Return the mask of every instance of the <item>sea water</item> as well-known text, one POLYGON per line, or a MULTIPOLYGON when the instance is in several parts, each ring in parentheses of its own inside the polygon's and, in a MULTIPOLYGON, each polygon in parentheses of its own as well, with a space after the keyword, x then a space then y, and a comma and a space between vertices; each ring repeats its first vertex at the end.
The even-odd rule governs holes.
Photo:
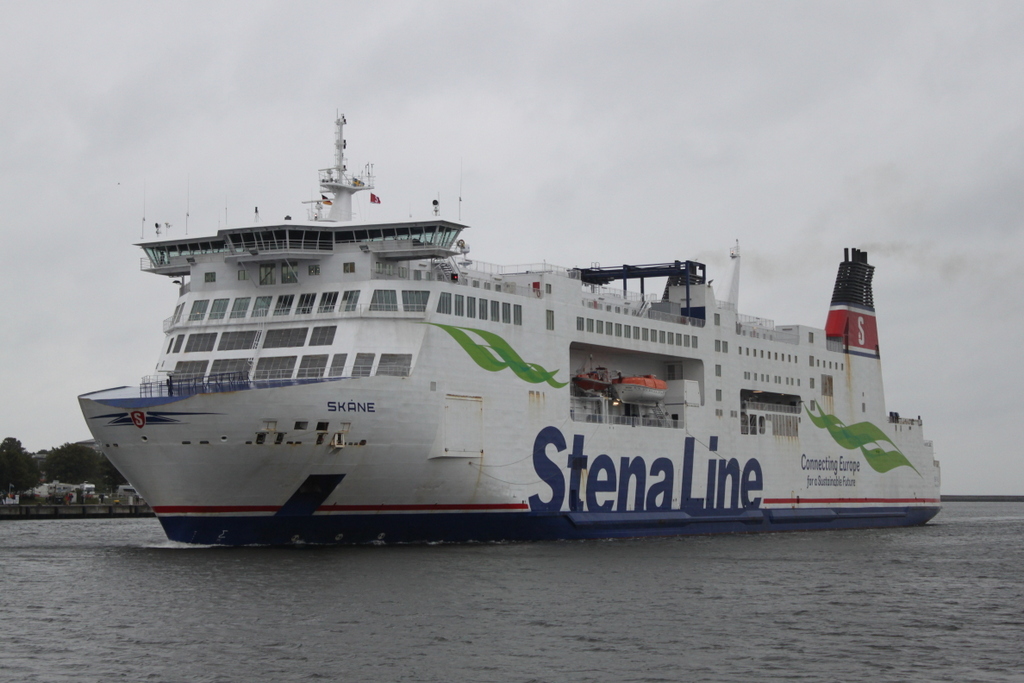
POLYGON ((948 503, 933 523, 917 528, 605 541, 330 548, 196 548, 167 542, 156 519, 0 521, 0 681, 766 681, 1024 681, 1024 503, 948 503))

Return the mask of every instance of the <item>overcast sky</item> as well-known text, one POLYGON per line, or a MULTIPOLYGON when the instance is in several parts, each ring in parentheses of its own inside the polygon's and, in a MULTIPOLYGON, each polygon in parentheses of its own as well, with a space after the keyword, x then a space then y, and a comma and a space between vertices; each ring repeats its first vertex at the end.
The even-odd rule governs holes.
POLYGON ((347 114, 350 168, 374 162, 380 206, 359 195, 357 219, 393 220, 427 216, 431 200, 440 196, 443 216, 468 223, 472 258, 496 263, 619 264, 694 258, 708 263, 709 276, 724 284, 729 247, 738 239, 743 252, 740 312, 790 323, 824 326, 842 247, 865 248, 875 269, 875 292, 888 410, 921 417, 942 465, 944 493, 1024 494, 1024 470, 1016 428, 1024 424, 1014 395, 1024 374, 1024 312, 1019 285, 1024 268, 1024 4, 993 2, 326 2, 10 2, 0 2, 0 222, 6 313, 0 332, 0 437, 14 436, 32 451, 90 438, 75 397, 89 391, 136 382, 152 372, 163 340, 161 321, 173 312, 177 290, 166 278, 140 272, 138 241, 153 238, 152 222, 170 222, 173 236, 198 235, 251 219, 257 205, 264 221, 305 214, 300 202, 317 194, 316 169, 332 164, 334 112, 347 114))

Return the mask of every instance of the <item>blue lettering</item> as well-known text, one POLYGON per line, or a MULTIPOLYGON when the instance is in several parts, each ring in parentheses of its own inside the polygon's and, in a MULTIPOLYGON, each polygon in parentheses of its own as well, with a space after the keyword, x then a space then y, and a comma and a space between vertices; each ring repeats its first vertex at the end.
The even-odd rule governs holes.
POLYGON ((739 503, 740 473, 740 469, 738 461, 734 458, 727 460, 718 460, 718 475, 716 501, 716 509, 725 509, 725 489, 727 480, 731 479, 731 484, 730 491, 731 495, 729 508, 737 508, 739 503))
POLYGON ((743 469, 741 488, 742 494, 742 503, 744 507, 759 507, 761 500, 760 496, 751 500, 749 496, 750 491, 763 491, 763 477, 761 467, 757 459, 753 458, 747 461, 743 469))
POLYGON ((685 510, 695 509, 700 510, 703 506, 703 499, 697 498, 695 499, 691 498, 692 488, 695 437, 686 437, 684 448, 684 457, 682 478, 681 501, 680 509, 685 510))
POLYGON ((647 492, 645 510, 671 510, 672 494, 674 487, 674 466, 670 459, 662 457, 655 459, 651 466, 650 473, 652 478, 659 474, 665 475, 660 481, 653 483, 647 492), (662 501, 656 502, 660 495, 662 501))
POLYGON ((617 510, 622 512, 627 510, 630 478, 635 479, 634 510, 641 512, 644 508, 644 494, 646 490, 646 475, 647 471, 646 464, 642 457, 638 457, 631 459, 623 456, 620 460, 620 472, 617 510))
POLYGON ((567 445, 564 437, 560 430, 552 426, 548 426, 541 430, 535 439, 533 451, 533 463, 535 471, 539 478, 551 488, 552 492, 550 500, 546 502, 542 501, 539 495, 535 494, 528 499, 531 511, 557 511, 561 510, 565 497, 565 479, 560 468, 547 457, 546 448, 550 445, 554 446, 559 453, 566 450, 567 445))
POLYGON ((588 475, 587 482, 587 510, 593 512, 612 512, 614 501, 611 497, 600 504, 597 500, 597 494, 616 491, 616 474, 613 461, 608 455, 602 454, 595 458, 588 475))
POLYGON ((328 405, 328 411, 331 412, 336 412, 337 410, 337 403, 333 401, 329 401, 327 405, 328 405))
POLYGON ((584 439, 584 435, 574 435, 573 442, 573 448, 568 457, 567 465, 570 469, 570 482, 569 489, 570 493, 569 506, 570 511, 581 511, 583 508, 583 504, 580 498, 580 488, 582 473, 587 466, 588 456, 585 455, 583 449, 584 439))

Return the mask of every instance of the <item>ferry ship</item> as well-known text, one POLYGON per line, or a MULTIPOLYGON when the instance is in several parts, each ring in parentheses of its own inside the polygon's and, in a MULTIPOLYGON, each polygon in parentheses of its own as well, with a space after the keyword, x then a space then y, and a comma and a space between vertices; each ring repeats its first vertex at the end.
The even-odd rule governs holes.
POLYGON ((872 286, 874 268, 860 249, 843 252, 824 328, 781 324, 737 312, 740 254, 734 246, 723 299, 718 299, 702 263, 686 259, 615 267, 501 266, 470 260, 464 224, 440 218, 384 223, 352 221, 352 196, 375 189, 372 166, 350 173, 345 159, 344 116, 336 121, 335 164, 320 171, 321 199, 308 205, 306 219, 224 228, 211 237, 144 241, 142 270, 177 280, 180 286, 153 374, 134 385, 79 396, 85 419, 104 453, 150 503, 170 540, 196 544, 259 545, 553 540, 923 525, 940 510, 940 470, 920 420, 886 410, 872 286))

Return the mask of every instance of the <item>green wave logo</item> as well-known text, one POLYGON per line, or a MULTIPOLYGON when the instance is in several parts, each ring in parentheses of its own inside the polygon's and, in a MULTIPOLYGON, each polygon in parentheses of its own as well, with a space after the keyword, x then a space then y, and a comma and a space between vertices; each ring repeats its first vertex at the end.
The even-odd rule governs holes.
POLYGON ((476 364, 487 371, 496 372, 509 368, 521 379, 532 384, 546 383, 555 388, 565 387, 569 382, 556 382, 553 377, 560 370, 548 371, 539 364, 526 362, 518 354, 501 336, 485 330, 460 327, 435 323, 424 323, 443 329, 465 350, 476 364), (481 338, 487 344, 479 344, 470 337, 468 331, 481 338))
POLYGON ((818 407, 818 416, 805 407, 808 416, 815 425, 828 431, 837 444, 848 450, 859 448, 868 464, 877 472, 884 473, 901 466, 908 466, 920 475, 916 469, 888 436, 872 423, 864 422, 846 426, 834 415, 826 414, 818 407), (885 450, 883 443, 889 443, 895 450, 885 450))

